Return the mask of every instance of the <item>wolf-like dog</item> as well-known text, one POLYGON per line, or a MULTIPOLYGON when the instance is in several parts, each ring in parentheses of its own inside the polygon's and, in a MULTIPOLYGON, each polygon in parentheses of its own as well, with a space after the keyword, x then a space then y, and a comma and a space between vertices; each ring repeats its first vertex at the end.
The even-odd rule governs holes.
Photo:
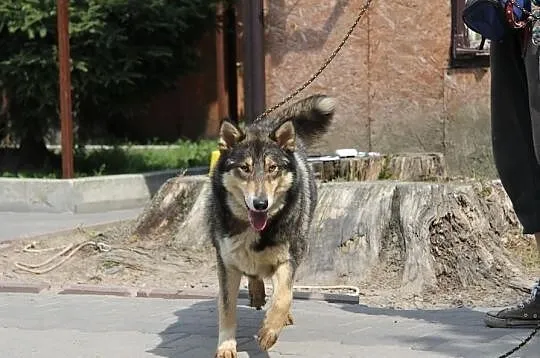
POLYGON ((315 179, 306 157, 306 148, 326 132, 334 116, 336 100, 324 95, 312 95, 289 106, 275 115, 265 117, 250 124, 244 130, 227 119, 222 122, 219 135, 220 156, 212 173, 209 200, 209 233, 216 251, 219 286, 218 308, 219 312, 219 334, 216 358, 237 358, 236 341, 236 304, 242 275, 248 276, 248 288, 251 305, 259 309, 266 304, 263 278, 271 278, 273 287, 272 298, 264 320, 258 334, 258 342, 261 349, 266 351, 275 344, 283 327, 293 323, 291 308, 293 295, 292 290, 296 269, 301 262, 307 247, 308 233, 317 201, 317 193, 315 179))

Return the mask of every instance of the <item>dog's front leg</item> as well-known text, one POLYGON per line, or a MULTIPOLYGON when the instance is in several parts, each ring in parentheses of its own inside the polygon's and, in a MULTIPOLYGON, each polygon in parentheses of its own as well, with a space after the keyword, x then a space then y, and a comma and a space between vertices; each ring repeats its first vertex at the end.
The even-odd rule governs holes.
POLYGON ((218 262, 218 276, 220 289, 219 292, 218 308, 219 312, 219 334, 218 345, 215 358, 237 358, 236 341, 235 337, 236 333, 236 307, 241 277, 241 273, 237 270, 233 268, 224 266, 223 262, 218 262))
POLYGON ((276 342, 283 327, 288 324, 292 324, 292 318, 290 315, 290 311, 292 304, 293 292, 292 294, 293 272, 292 266, 290 262, 286 262, 279 266, 272 277, 273 290, 272 301, 261 328, 258 335, 260 348, 265 351, 272 347, 276 342))

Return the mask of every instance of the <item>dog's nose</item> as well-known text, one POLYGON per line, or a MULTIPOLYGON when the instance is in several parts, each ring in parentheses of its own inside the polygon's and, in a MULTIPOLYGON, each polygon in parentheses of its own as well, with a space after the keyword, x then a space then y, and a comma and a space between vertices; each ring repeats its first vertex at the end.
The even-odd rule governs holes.
POLYGON ((268 207, 268 200, 265 198, 254 198, 253 201, 253 205, 254 209, 261 211, 263 211, 267 209, 268 207))

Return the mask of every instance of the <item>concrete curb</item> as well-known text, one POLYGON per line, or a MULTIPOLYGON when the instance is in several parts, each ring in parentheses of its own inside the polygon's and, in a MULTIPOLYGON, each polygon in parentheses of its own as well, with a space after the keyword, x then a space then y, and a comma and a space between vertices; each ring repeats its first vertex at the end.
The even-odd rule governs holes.
MULTIPOLYGON (((56 179, 0 178, 0 211, 21 212, 45 212, 56 213, 60 212, 83 213, 91 213, 136 208, 144 206, 167 180, 179 175, 189 176, 200 175, 207 175, 210 167, 197 167, 195 168, 168 170, 136 174, 113 175, 72 179, 68 180, 56 179)), ((335 156, 311 156, 307 159, 314 167, 317 176, 321 175, 321 165, 325 163, 351 159, 335 156)), ((363 159, 381 155, 378 153, 365 153, 357 157, 363 159)), ((438 155, 438 153, 404 154, 403 155, 411 157, 417 156, 438 155)), ((336 171, 332 168, 331 172, 336 171)))
MULTIPOLYGON (((41 294, 48 293, 64 295, 89 295, 146 298, 173 299, 213 299, 217 298, 217 293, 213 290, 189 289, 177 290, 154 288, 130 288, 119 286, 106 286, 81 284, 75 285, 68 285, 55 291, 48 282, 22 282, 0 281, 0 293, 28 293, 41 294)), ((293 299, 298 300, 321 301, 332 303, 359 304, 359 296, 342 294, 330 294, 303 292, 293 291, 293 299)), ((248 291, 242 288, 239 293, 239 298, 244 299, 249 298, 248 291)))
POLYGON ((136 208, 144 206, 167 180, 178 175, 199 175, 208 173, 208 167, 200 167, 187 170, 169 170, 152 172, 140 174, 127 174, 71 179, 67 180, 55 179, 0 178, 0 211, 23 212, 46 212, 57 213, 61 212, 84 213, 89 213, 136 208))
POLYGON ((102 231, 106 230, 111 227, 123 224, 137 219, 136 219, 132 219, 114 220, 106 221, 94 224, 80 225, 74 228, 54 230, 47 231, 36 235, 20 236, 15 236, 6 240, 1 240, 0 245, 8 245, 15 242, 26 241, 38 241, 45 240, 51 237, 63 236, 67 236, 76 233, 78 229, 83 229, 86 231, 102 231))

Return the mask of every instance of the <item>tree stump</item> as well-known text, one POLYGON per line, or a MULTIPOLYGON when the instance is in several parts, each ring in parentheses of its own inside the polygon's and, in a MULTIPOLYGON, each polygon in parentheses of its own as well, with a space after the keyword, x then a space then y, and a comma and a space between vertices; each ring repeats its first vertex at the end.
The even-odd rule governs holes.
POLYGON ((419 292, 431 288, 455 289, 491 283, 503 283, 520 275, 519 269, 511 262, 503 248, 504 233, 515 232, 517 221, 506 195, 500 186, 490 183, 407 183, 387 181, 361 183, 329 183, 321 186, 319 203, 315 213, 307 259, 299 270, 299 278, 303 281, 327 284, 361 282, 376 282, 410 292, 419 292))
POLYGON ((447 174, 445 161, 443 155, 439 153, 404 153, 406 154, 386 155, 369 155, 350 158, 328 159, 313 161, 311 163, 318 179, 324 182, 333 181, 370 181, 388 179, 407 181, 442 181, 447 179, 447 174))
MULTIPOLYGON (((499 183, 474 181, 440 182, 445 173, 442 159, 438 156, 431 157, 431 164, 417 157, 396 156, 382 159, 364 159, 372 164, 360 161, 345 165, 347 174, 339 174, 343 179, 352 174, 353 181, 318 182, 319 200, 314 216, 307 256, 298 271, 297 279, 298 283, 323 285, 350 284, 369 289, 389 290, 406 295, 430 295, 438 300, 443 293, 495 290, 528 281, 521 268, 504 247, 504 242, 511 236, 520 235, 520 227, 508 197, 499 183), (381 167, 391 171, 397 177, 413 178, 410 173, 428 173, 427 177, 437 176, 439 181, 376 180, 381 167)), ((205 176, 172 178, 163 186, 138 220, 135 233, 140 239, 162 237, 169 237, 169 246, 182 251, 208 252, 208 258, 213 259, 214 253, 206 233, 207 218, 213 215, 205 209, 206 198, 209 193, 209 179, 205 176)))
MULTIPOLYGON (((499 184, 474 182, 454 183, 440 183, 383 181, 324 183, 319 185, 319 200, 312 227, 308 253, 298 272, 298 282, 313 284, 351 284, 368 283, 374 285, 393 287, 408 293, 419 293, 437 288, 452 290, 470 287, 489 287, 506 284, 515 280, 522 280, 523 276, 518 266, 510 260, 503 244, 506 235, 516 234, 518 223, 509 201, 499 184)), ((212 254, 210 243, 205 234, 207 218, 211 213, 205 212, 205 198, 209 193, 209 183, 206 177, 171 178, 139 219, 135 232, 139 238, 170 237, 172 246, 184 250, 208 250, 212 254)))
POLYGON ((193 208, 201 208, 204 195, 208 190, 207 179, 205 176, 179 176, 168 180, 159 190, 139 217, 134 232, 136 236, 143 237, 162 235, 171 235, 172 233, 181 232, 180 228, 185 223, 194 221, 192 217, 186 220, 190 216, 197 211, 193 208))

